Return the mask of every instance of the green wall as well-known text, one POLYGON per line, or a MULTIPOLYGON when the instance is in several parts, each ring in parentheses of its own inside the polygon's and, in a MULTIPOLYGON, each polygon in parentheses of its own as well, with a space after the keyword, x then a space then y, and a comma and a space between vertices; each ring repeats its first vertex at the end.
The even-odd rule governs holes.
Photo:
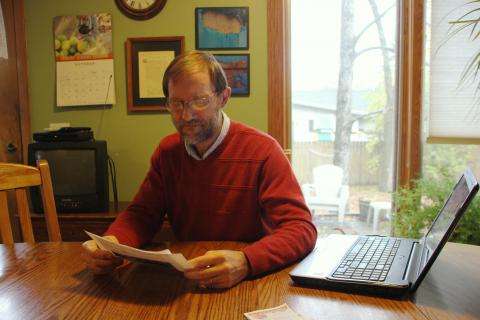
POLYGON ((185 50, 195 49, 194 9, 198 7, 217 6, 248 6, 250 18, 250 38, 248 51, 216 51, 211 53, 250 53, 251 73, 251 90, 250 97, 236 97, 231 99, 225 110, 229 117, 266 131, 268 123, 267 104, 267 46, 266 1, 252 0, 237 1, 217 0, 168 0, 163 10, 155 17, 146 21, 135 21, 124 16, 117 8, 113 0, 25 0, 25 8, 27 35, 27 48, 32 131, 36 132, 48 127, 50 123, 68 122, 73 126, 87 126, 93 129, 96 139, 107 141, 109 153, 116 163, 117 183, 120 200, 127 201, 132 199, 148 168, 151 154, 158 143, 163 137, 175 130, 168 114, 158 113, 127 113, 125 57, 124 43, 128 37, 162 36, 185 36, 185 50), (55 103, 55 66, 53 44, 53 17, 61 15, 76 15, 102 13, 112 13, 116 104, 111 108, 56 108, 55 103))

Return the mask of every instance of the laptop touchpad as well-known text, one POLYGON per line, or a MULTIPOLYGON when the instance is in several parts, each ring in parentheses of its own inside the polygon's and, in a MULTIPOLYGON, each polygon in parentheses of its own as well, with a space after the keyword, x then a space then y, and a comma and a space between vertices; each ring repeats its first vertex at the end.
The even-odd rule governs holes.
POLYGON ((334 234, 324 238, 318 238, 314 256, 315 257, 310 269, 312 273, 316 277, 321 277, 321 278, 329 276, 330 272, 335 268, 348 249, 353 245, 358 238, 358 235, 340 235, 334 234))

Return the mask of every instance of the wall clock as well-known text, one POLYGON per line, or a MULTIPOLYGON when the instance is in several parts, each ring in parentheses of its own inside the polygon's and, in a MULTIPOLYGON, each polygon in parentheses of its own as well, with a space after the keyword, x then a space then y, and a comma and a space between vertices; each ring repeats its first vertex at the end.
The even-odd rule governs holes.
POLYGON ((115 0, 117 6, 123 14, 133 19, 140 20, 144 20, 152 18, 160 12, 166 4, 167 0, 115 0))

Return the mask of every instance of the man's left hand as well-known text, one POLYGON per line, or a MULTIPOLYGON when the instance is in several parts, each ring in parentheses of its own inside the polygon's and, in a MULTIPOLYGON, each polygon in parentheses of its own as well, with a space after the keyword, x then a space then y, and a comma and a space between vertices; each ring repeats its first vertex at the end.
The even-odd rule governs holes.
POLYGON ((244 253, 240 251, 222 250, 216 250, 214 251, 208 251, 205 255, 197 257, 189 261, 192 267, 191 269, 186 270, 184 274, 186 278, 198 281, 199 287, 218 288, 229 288, 234 286, 248 276, 249 270, 248 263, 244 253))

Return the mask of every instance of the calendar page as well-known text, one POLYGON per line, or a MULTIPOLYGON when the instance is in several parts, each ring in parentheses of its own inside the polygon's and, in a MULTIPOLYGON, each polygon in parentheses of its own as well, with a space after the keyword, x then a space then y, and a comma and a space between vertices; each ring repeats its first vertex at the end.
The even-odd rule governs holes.
POLYGON ((114 104, 115 102, 113 71, 113 59, 106 59, 102 60, 68 61, 57 63, 57 106, 78 106, 93 105, 114 104))
POLYGON ((54 43, 56 63, 56 78, 57 90, 56 95, 58 107, 115 104, 114 70, 113 61, 111 15, 106 13, 101 14, 74 16, 58 16, 54 18, 54 43))

